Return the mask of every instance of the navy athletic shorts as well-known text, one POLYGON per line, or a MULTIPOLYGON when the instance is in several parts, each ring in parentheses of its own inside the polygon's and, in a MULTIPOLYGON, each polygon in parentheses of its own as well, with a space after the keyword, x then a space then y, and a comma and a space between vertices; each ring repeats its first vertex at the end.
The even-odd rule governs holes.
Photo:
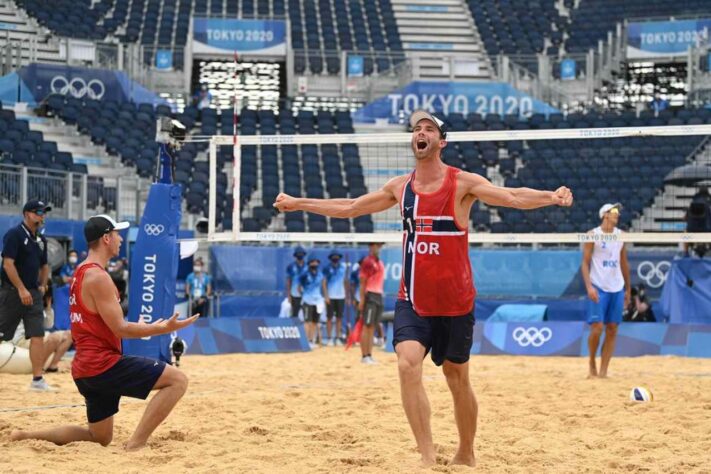
POLYGON ((143 357, 123 356, 116 364, 101 374, 91 377, 75 379, 75 383, 79 391, 85 398, 88 423, 95 423, 114 415, 119 411, 119 401, 122 396, 126 396, 145 400, 162 374, 166 366, 165 362, 143 357))
POLYGON ((426 348, 426 354, 431 350, 431 357, 434 363, 438 366, 442 365, 445 360, 459 364, 467 362, 470 357, 470 353, 473 342, 473 330, 475 322, 473 311, 461 316, 435 316, 421 317, 414 310, 410 301, 398 300, 395 305, 393 348, 401 341, 414 340, 419 342, 426 348))

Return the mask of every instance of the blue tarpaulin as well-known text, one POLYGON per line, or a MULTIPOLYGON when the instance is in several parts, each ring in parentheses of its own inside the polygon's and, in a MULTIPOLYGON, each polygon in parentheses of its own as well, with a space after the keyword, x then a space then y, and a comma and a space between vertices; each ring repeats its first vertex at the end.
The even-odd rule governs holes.
POLYGON ((671 323, 694 323, 707 324, 711 323, 711 259, 685 258, 673 261, 663 291, 661 301, 662 311, 671 323))

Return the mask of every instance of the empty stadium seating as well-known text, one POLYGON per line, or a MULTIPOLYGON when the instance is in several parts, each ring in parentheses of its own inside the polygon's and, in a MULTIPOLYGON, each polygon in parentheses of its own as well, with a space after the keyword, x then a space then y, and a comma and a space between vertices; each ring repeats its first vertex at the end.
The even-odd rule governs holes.
POLYGON ((608 31, 614 31, 617 23, 629 19, 651 18, 662 19, 672 17, 681 17, 685 15, 708 14, 709 10, 709 3, 705 0, 686 0, 682 2, 674 0, 627 0, 623 1, 613 0, 582 0, 578 8, 572 10, 572 21, 568 31, 570 35, 565 44, 565 48, 568 53, 586 52, 588 49, 596 47, 599 40, 605 39, 608 31))
MULTIPOLYGON (((357 146, 353 145, 323 145, 281 146, 241 146, 240 209, 246 208, 254 192, 260 190, 262 205, 254 208, 251 216, 243 219, 244 231, 262 230, 270 224, 275 214, 270 206, 279 192, 312 197, 354 197, 367 193, 357 146)), ((138 175, 148 178, 153 175, 158 146, 155 140, 155 116, 172 114, 169 107, 148 104, 118 103, 110 101, 81 100, 54 94, 47 99, 48 109, 69 124, 76 124, 79 131, 90 136, 95 143, 104 146, 109 153, 119 156, 125 165, 136 167, 138 175)), ((245 108, 239 113, 238 128, 241 135, 274 134, 354 133, 350 112, 310 111, 303 110, 294 115, 291 111, 282 110, 277 114, 270 110, 257 111, 245 108)), ((196 160, 198 152, 206 148, 206 143, 185 143, 177 154, 175 178, 182 186, 188 212, 206 215, 209 181, 208 162, 196 160)), ((233 131, 233 109, 203 109, 199 115, 197 109, 189 107, 175 117, 190 129, 199 126, 195 132, 201 135, 231 135, 233 131)), ((325 219, 311 217, 307 220, 291 217, 285 222, 288 230, 348 232, 371 232, 373 227, 370 217, 359 219, 352 224, 346 219, 330 219, 330 229, 325 219)), ((226 230, 232 226, 233 195, 227 191, 227 175, 220 170, 217 177, 217 202, 218 220, 226 230)), ((232 146, 219 147, 218 162, 221 168, 233 159, 232 146)))
POLYGON ((555 0, 538 0, 534 1, 524 0, 467 0, 479 33, 489 55, 504 54, 510 55, 514 54, 531 55, 543 52, 545 38, 550 38, 553 45, 557 46, 561 44, 563 39, 563 32, 567 24, 567 18, 560 16, 555 6, 555 0))
POLYGON ((187 41, 191 16, 238 18, 290 18, 292 48, 297 51, 295 58, 295 70, 298 75, 308 70, 314 74, 338 74, 341 67, 340 51, 354 51, 365 55, 365 74, 388 71, 393 65, 392 53, 402 53, 402 47, 390 0, 218 0, 101 0, 95 3, 90 0, 60 0, 49 2, 38 0, 18 0, 17 4, 57 35, 83 39, 102 40, 112 34, 125 43, 138 43, 144 47, 144 63, 154 64, 156 48, 174 50, 173 65, 180 70, 183 64, 183 48, 187 41))
MULTIPOLYGON (((28 121, 16 118, 14 111, 3 109, 0 105, 0 162, 5 170, 13 170, 18 172, 23 167, 33 168, 29 175, 27 195, 43 199, 61 208, 66 198, 63 181, 67 171, 79 174, 87 174, 87 167, 83 164, 75 164, 71 153, 59 151, 55 142, 45 141, 42 133, 30 130, 28 121)), ((10 202, 16 202, 19 195, 19 180, 15 183, 13 178, 9 178, 11 182, 2 183, 0 187, 6 195, 2 197, 10 202)))
MULTIPOLYGON (((586 140, 538 140, 526 142, 510 141, 500 143, 486 142, 461 142, 450 144, 443 153, 443 159, 447 164, 487 176, 494 167, 505 179, 505 185, 511 187, 528 187, 552 190, 562 185, 570 186, 576 198, 576 205, 569 209, 551 208, 525 212, 499 207, 495 214, 501 219, 492 222, 490 213, 476 206, 471 211, 473 227, 494 232, 572 232, 592 228, 599 224, 598 209, 603 203, 621 201, 625 207, 621 220, 621 227, 626 228, 653 200, 662 187, 664 177, 673 169, 684 164, 686 159, 702 141, 702 137, 642 137, 586 140)), ((671 125, 711 123, 711 109, 686 109, 676 112, 668 111, 659 118, 645 112, 638 117, 633 113, 551 115, 548 119, 542 115, 535 115, 528 120, 520 121, 514 116, 490 116, 451 114, 446 118, 450 129, 456 131, 472 130, 537 129, 671 125)))
POLYGON ((308 70, 314 74, 336 74, 340 72, 341 62, 340 52, 344 50, 365 53, 364 62, 364 72, 367 76, 375 71, 384 72, 392 68, 392 57, 388 53, 402 53, 402 46, 392 8, 389 0, 306 0, 288 0, 288 14, 291 26, 291 43, 295 51, 294 65, 296 74, 302 74, 308 70))

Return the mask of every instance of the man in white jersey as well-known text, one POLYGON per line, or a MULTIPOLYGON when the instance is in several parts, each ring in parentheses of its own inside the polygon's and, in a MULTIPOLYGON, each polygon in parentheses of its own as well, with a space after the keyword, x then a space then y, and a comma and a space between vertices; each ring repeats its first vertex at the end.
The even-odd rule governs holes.
POLYGON ((607 203, 600 208, 599 215, 602 221, 600 225, 588 233, 596 237, 591 242, 585 243, 581 271, 588 295, 588 322, 590 326, 590 333, 588 341, 589 351, 589 378, 606 378, 609 364, 614 350, 618 325, 622 321, 623 308, 629 304, 631 296, 630 275, 625 244, 619 238, 622 232, 617 227, 621 207, 621 203, 611 204, 607 203), (603 323, 605 327, 605 338, 602 346, 600 371, 598 372, 596 364, 596 355, 603 330, 603 323))

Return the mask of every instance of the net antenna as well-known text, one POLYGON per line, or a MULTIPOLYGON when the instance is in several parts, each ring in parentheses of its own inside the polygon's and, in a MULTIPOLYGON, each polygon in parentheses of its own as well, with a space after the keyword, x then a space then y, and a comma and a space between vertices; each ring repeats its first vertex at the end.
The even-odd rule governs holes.
MULTIPOLYGON (((250 145, 321 145, 325 144, 386 145, 407 145, 411 142, 412 133, 326 134, 279 135, 250 135, 237 137, 236 133, 232 136, 217 135, 209 138, 210 180, 208 242, 324 242, 367 243, 373 240, 373 233, 287 232, 241 232, 240 227, 240 147, 250 145), (234 205, 232 219, 233 227, 231 231, 217 231, 216 187, 217 177, 217 147, 231 144, 234 148, 233 185, 234 205)), ((556 140, 600 139, 644 137, 711 136, 711 124, 695 125, 602 128, 518 130, 448 132, 447 142, 462 142, 556 140)), ((544 244, 587 242, 596 239, 586 232, 572 233, 492 233, 472 232, 469 236, 469 243, 544 244)), ((711 242, 711 233, 661 232, 626 232, 618 239, 625 242, 665 244, 711 242)), ((377 232, 377 240, 386 243, 402 243, 402 232, 377 232)), ((272 203, 263 203, 268 207, 272 203)))

